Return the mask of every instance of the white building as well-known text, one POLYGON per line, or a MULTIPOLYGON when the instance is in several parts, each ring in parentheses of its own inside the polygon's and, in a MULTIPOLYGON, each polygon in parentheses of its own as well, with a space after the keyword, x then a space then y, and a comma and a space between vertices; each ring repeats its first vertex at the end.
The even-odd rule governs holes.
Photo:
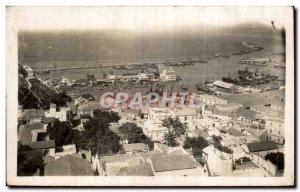
POLYGON ((72 84, 71 80, 65 77, 61 77, 61 83, 65 85, 71 86, 72 84))
POLYGON ((170 117, 173 118, 175 117, 175 114, 171 109, 167 108, 149 108, 148 111, 148 118, 157 122, 161 122, 162 120, 170 117))
POLYGON ((198 118, 199 114, 195 108, 181 108, 179 109, 175 109, 174 112, 176 117, 179 118, 180 122, 183 123, 187 122, 188 121, 193 120, 198 118))
POLYGON ((271 62, 271 59, 267 58, 249 58, 251 59, 246 59, 241 62, 244 64, 266 64, 271 62))
POLYGON ((139 72, 138 77, 140 81, 145 80, 147 80, 151 81, 155 80, 155 75, 152 73, 140 73, 139 72))
POLYGON ((168 69, 161 70, 163 71, 160 73, 160 80, 162 81, 166 81, 164 82, 169 81, 176 81, 177 76, 176 75, 175 70, 174 72, 173 68, 169 68, 171 69, 166 70, 168 69))
POLYGON ((268 139, 268 141, 272 141, 279 144, 283 144, 285 143, 284 134, 284 120, 282 119, 277 119, 273 118, 275 119, 267 119, 266 122, 265 127, 267 131, 268 139))
POLYGON ((211 95, 203 94, 199 94, 196 99, 196 100, 200 100, 199 101, 204 103, 208 105, 225 105, 227 104, 227 100, 217 97, 211 95))
POLYGON ((48 112, 45 112, 45 117, 53 117, 59 119, 61 121, 69 121, 70 119, 71 112, 70 107, 60 107, 58 111, 56 108, 56 104, 51 103, 50 106, 50 108, 48 112))
POLYGON ((145 135, 149 137, 152 141, 156 141, 161 142, 163 139, 165 133, 167 133, 168 129, 162 125, 160 121, 157 121, 149 119, 145 121, 143 127, 142 125, 143 132, 145 135))
POLYGON ((218 80, 214 82, 213 85, 214 86, 222 90, 227 91, 231 91, 235 90, 235 85, 233 84, 218 80))
POLYGON ((210 145, 210 146, 207 147, 203 149, 203 156, 207 163, 206 162, 208 170, 210 176, 227 176, 232 175, 232 159, 231 155, 223 152, 217 149, 210 145))

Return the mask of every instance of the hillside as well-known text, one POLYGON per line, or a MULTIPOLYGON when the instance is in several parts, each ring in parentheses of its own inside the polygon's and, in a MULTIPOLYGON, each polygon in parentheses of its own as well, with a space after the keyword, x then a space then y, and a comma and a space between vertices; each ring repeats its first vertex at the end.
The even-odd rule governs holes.
MULTIPOLYGON (((28 80, 25 76, 24 78, 24 73, 19 73, 18 86, 19 86, 18 91, 18 99, 19 105, 23 105, 23 109, 45 109, 49 108, 50 103, 55 103, 58 107, 61 106, 66 105, 66 103, 71 101, 71 98, 68 96, 63 92, 58 93, 52 90, 37 79, 36 78, 28 80)), ((18 66, 21 67, 23 66, 18 66)))

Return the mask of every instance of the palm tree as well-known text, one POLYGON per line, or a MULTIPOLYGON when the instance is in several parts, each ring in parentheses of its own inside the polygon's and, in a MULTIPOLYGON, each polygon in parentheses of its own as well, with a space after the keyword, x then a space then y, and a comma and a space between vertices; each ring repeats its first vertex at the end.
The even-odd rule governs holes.
POLYGON ((168 128, 168 132, 164 134, 163 143, 171 147, 173 147, 177 145, 176 136, 170 129, 171 128, 168 128))

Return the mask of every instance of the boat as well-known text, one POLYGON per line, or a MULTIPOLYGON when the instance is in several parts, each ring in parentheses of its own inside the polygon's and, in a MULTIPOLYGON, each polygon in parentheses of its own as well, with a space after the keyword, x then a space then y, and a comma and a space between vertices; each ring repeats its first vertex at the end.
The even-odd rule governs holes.
POLYGON ((239 85, 250 85, 246 83, 239 80, 240 79, 235 79, 228 77, 224 77, 221 79, 225 82, 234 84, 239 85))
POLYGON ((219 54, 214 55, 214 57, 220 57, 221 55, 221 53, 217 53, 219 54))
POLYGON ((274 67, 277 68, 285 68, 285 64, 275 64, 274 67))
POLYGON ((182 90, 187 91, 188 89, 189 88, 183 85, 181 87, 182 90))

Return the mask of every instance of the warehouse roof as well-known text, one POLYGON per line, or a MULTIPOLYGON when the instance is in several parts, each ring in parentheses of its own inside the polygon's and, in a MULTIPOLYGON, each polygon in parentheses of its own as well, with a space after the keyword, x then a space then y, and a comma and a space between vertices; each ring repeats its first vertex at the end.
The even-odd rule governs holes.
POLYGON ((228 89, 232 88, 234 85, 230 83, 225 82, 218 80, 214 82, 213 85, 216 86, 228 89))

